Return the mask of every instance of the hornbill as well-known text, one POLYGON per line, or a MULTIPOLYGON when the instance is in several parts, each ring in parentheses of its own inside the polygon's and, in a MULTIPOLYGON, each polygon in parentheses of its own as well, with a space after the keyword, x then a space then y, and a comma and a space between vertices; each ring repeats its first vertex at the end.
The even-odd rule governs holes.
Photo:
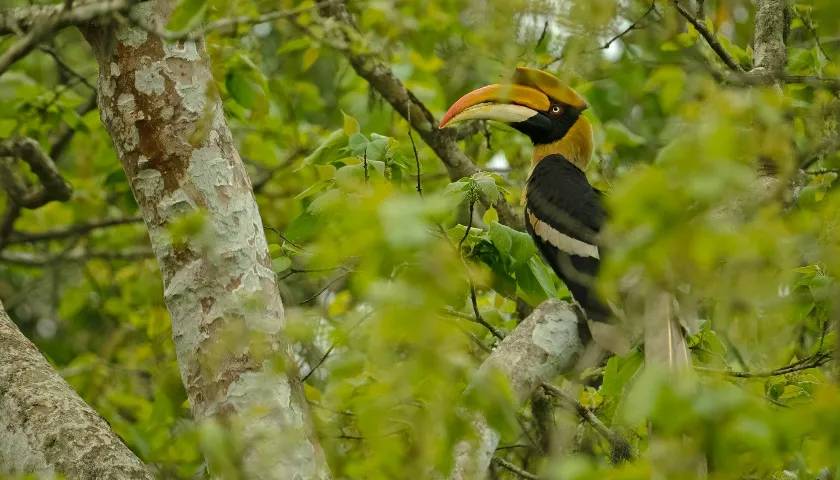
POLYGON ((591 123, 581 114, 588 106, 584 98, 553 75, 540 70, 518 67, 510 83, 488 85, 466 94, 451 106, 440 123, 440 128, 463 120, 482 119, 504 122, 529 137, 534 145, 531 169, 526 185, 524 214, 526 227, 546 262, 565 283, 591 321, 607 321, 611 311, 596 295, 593 284, 600 262, 598 235, 606 219, 601 192, 590 185, 584 173, 592 152, 593 136, 591 123))
MULTIPOLYGON (((589 120, 580 114, 589 107, 584 98, 553 75, 540 70, 518 67, 510 82, 485 86, 464 95, 451 106, 440 123, 440 129, 463 120, 483 119, 503 122, 529 137, 534 145, 531 169, 525 189, 525 225, 544 259, 565 283, 590 320, 582 334, 593 337, 600 346, 621 354, 629 348, 626 333, 606 323, 613 317, 611 311, 594 290, 594 279, 598 272, 602 250, 599 245, 599 234, 606 218, 601 192, 590 185, 584 173, 591 156, 593 147, 593 131, 589 120)), ((649 325, 645 327, 645 358, 658 358, 673 367, 691 365, 682 327, 673 315, 671 296, 661 295, 651 301, 649 325)))

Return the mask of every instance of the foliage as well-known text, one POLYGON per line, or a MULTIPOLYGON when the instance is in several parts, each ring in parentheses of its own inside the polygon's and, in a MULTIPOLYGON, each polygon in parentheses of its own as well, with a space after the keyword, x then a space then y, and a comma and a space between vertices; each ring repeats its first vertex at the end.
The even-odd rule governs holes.
MULTIPOLYGON (((470 159, 492 172, 451 180, 437 157, 350 67, 344 57, 317 39, 325 25, 312 9, 302 8, 295 28, 285 19, 210 32, 207 39, 215 77, 239 150, 250 170, 287 312, 287 322, 321 441, 337 478, 399 478, 449 469, 455 443, 472 437, 469 412, 483 411, 504 436, 497 455, 551 479, 697 478, 703 457, 711 479, 840 477, 840 391, 832 364, 777 375, 773 370, 837 348, 840 197, 836 182, 840 159, 836 151, 812 152, 837 131, 838 92, 797 83, 756 87, 722 83, 716 73, 724 68, 695 30, 688 28, 669 2, 617 2, 612 0, 387 2, 349 2, 368 43, 437 117, 463 92, 506 76, 517 63, 546 68, 568 80, 590 101, 597 148, 587 175, 606 194, 611 215, 600 291, 621 307, 629 331, 640 332, 646 313, 645 299, 662 290, 675 295, 698 372, 677 377, 643 365, 643 346, 557 383, 633 445, 637 459, 620 465, 609 463, 609 444, 573 411, 558 403, 546 433, 530 407, 514 407, 508 386, 489 379, 467 398, 462 393, 496 339, 474 319, 469 287, 475 286, 477 313, 494 326, 508 332, 541 300, 569 293, 539 258, 528 235, 500 223, 495 210, 482 207, 499 196, 518 206, 531 155, 528 141, 510 129, 493 123, 461 142, 470 159), (755 170, 771 166, 778 180, 757 186, 755 170), (732 371, 769 375, 734 377, 732 371), (536 438, 550 437, 548 451, 536 438)), ((178 369, 158 269, 153 258, 116 262, 97 254, 146 248, 149 244, 140 221, 53 240, 6 245, 2 253, 24 252, 44 261, 34 267, 0 260, 0 298, 19 325, 138 455, 166 478, 192 478, 203 470, 203 453, 218 470, 236 476, 236 443, 215 426, 192 423, 178 369), (80 251, 84 261, 62 259, 80 251)), ((13 227, 20 232, 41 232, 101 219, 135 217, 138 208, 95 110, 83 111, 97 68, 80 34, 67 28, 50 41, 66 66, 39 49, 0 76, 0 137, 27 135, 49 146, 63 128, 75 131, 71 144, 55 161, 75 192, 71 201, 25 211, 13 227)), ((795 2, 788 43, 789 74, 840 77, 837 1, 795 2)), ((737 62, 751 66, 754 11, 751 1, 706 1, 706 21, 737 62)), ((204 21, 291 8, 295 2, 209 1, 183 0, 167 28, 187 31, 204 21)), ((172 228, 173 239, 196 234, 203 222, 192 215, 172 228)), ((501 469, 497 478, 516 478, 501 469)))

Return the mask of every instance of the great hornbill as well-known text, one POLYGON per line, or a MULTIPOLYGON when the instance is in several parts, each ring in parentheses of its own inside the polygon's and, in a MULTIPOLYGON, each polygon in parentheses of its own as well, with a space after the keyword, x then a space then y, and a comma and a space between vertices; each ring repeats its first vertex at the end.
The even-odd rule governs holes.
POLYGON ((593 281, 598 271, 600 260, 598 236, 606 217, 600 192, 590 185, 584 173, 592 152, 592 125, 581 113, 589 106, 580 95, 551 74, 539 70, 519 67, 509 83, 488 85, 464 95, 451 106, 440 123, 440 128, 463 120, 483 119, 503 122, 530 137, 534 145, 531 170, 525 190, 525 225, 544 258, 554 271, 565 283, 575 299, 593 321, 606 321, 611 312, 594 291, 593 281))

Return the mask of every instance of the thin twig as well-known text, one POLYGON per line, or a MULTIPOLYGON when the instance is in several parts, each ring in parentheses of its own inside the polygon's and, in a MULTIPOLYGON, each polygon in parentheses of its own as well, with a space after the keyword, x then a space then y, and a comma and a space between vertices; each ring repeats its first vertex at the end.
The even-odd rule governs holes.
POLYGON ((301 383, 306 382, 311 375, 323 364, 335 348, 335 344, 332 344, 315 365, 310 368, 309 372, 301 378, 301 383))
POLYGON ((696 366, 695 369, 706 373, 725 375, 740 378, 762 378, 785 375, 796 372, 820 367, 831 361, 833 355, 829 352, 819 352, 785 366, 773 370, 758 372, 750 372, 725 370, 696 366))
POLYGON ((640 24, 647 16, 656 11, 657 11, 655 1, 652 1, 650 5, 642 15, 621 32, 607 40, 598 50, 603 50, 609 48, 613 43, 633 31, 639 29, 643 28, 640 24))
POLYGON ((794 7, 793 9, 795 14, 802 22, 805 27, 813 37, 816 44, 818 48, 828 61, 832 61, 830 56, 825 49, 823 45, 816 29, 810 16, 810 12, 807 16, 806 14, 800 12, 799 9, 794 7))
POLYGON ((420 161, 416 145, 413 136, 412 132, 411 115, 411 109, 408 105, 406 109, 407 111, 408 135, 412 146, 413 152, 415 158, 416 170, 416 189, 421 198, 423 194, 421 182, 421 172, 420 161))
POLYGON ((328 282, 318 291, 314 294, 299 303, 299 305, 303 305, 312 301, 318 298, 321 294, 325 292, 333 285, 343 278, 348 272, 346 271, 340 274, 328 282))
POLYGON ((277 229, 272 227, 266 226, 264 226, 264 229, 270 231, 274 233, 284 241, 288 243, 294 247, 299 249, 303 249, 301 247, 290 240, 285 236, 277 229))
POLYGON ((537 41, 534 49, 535 51, 539 49, 546 37, 548 32, 549 23, 550 22, 546 20, 544 23, 542 31, 537 41))
POLYGON ((367 152, 367 148, 366 146, 363 157, 364 177, 364 181, 366 185, 369 181, 369 172, 368 167, 367 152))
POLYGON ((479 315, 478 317, 450 308, 446 308, 441 311, 448 315, 473 322, 483 326, 490 331, 493 336, 500 340, 504 339, 505 335, 502 331, 487 322, 479 315))
POLYGON ((81 83, 93 92, 96 92, 96 86, 89 81, 84 76, 77 72, 64 61, 52 47, 41 45, 39 50, 49 55, 54 61, 58 67, 69 75, 77 79, 81 83))
POLYGON ((490 331, 494 336, 500 340, 504 339, 504 334, 486 321, 481 314, 477 302, 477 294, 474 282, 469 272, 469 269, 463 256, 462 248, 464 242, 467 238, 472 228, 474 211, 476 200, 471 200, 469 207, 469 214, 468 223, 464 235, 460 240, 458 246, 459 255, 467 270, 470 292, 470 298, 472 307, 476 322, 482 325, 490 331))
MULTIPOLYGON (((65 123, 63 123, 52 141, 49 151, 49 156, 54 162, 58 163, 69 144, 78 130, 65 123)), ((76 112, 78 116, 83 116, 97 107, 97 94, 95 88, 87 101, 77 107, 76 112)))
POLYGON ((521 478, 532 480, 540 480, 540 477, 534 474, 522 469, 511 463, 499 457, 494 457, 493 462, 505 469, 515 474, 521 478))
POLYGON ((458 252, 461 253, 463 245, 466 239, 467 239, 472 227, 474 211, 475 204, 476 200, 471 200, 469 205, 468 222, 464 234, 460 240, 458 244, 458 252))

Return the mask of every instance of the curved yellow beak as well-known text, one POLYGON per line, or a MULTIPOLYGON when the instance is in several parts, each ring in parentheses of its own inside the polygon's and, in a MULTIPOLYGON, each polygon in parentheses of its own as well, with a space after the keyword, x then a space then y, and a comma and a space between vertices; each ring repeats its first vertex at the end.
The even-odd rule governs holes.
POLYGON ((451 106, 440 122, 439 128, 443 128, 453 123, 474 119, 484 119, 512 123, 524 121, 542 111, 547 111, 551 104, 549 97, 538 89, 527 86, 515 84, 492 84, 478 89, 464 95, 451 106))

